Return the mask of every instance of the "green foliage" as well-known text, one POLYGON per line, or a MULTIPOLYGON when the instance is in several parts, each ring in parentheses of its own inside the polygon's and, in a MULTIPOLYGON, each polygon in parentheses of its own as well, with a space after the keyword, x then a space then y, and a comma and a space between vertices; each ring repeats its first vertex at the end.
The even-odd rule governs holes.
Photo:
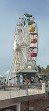
POLYGON ((48 64, 45 70, 45 72, 49 72, 49 66, 48 64))
POLYGON ((39 73, 45 72, 45 70, 42 66, 41 68, 39 64, 38 67, 39 73))
POLYGON ((41 67, 41 72, 45 72, 45 68, 41 67))
POLYGON ((39 73, 41 73, 41 69, 40 65, 38 65, 38 69, 39 73))
POLYGON ((46 70, 44 67, 40 67, 40 65, 38 65, 39 74, 40 73, 45 72, 49 72, 49 65, 47 65, 46 70))

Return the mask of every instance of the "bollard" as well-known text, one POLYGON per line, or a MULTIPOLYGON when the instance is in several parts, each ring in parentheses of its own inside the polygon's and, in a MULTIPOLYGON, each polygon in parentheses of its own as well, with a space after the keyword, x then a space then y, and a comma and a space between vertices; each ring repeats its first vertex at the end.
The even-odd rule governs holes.
POLYGON ((28 96, 28 85, 26 88, 26 96, 28 96))
POLYGON ((46 93, 46 90, 45 83, 42 83, 42 93, 46 93))
POLYGON ((16 111, 20 111, 20 103, 18 103, 16 109, 16 111))

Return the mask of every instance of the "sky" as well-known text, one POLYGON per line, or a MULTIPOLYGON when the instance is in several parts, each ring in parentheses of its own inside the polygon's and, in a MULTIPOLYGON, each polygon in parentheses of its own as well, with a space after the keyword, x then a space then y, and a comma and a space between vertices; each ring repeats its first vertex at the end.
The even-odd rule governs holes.
POLYGON ((20 15, 23 15, 24 13, 28 13, 33 15, 34 16, 38 26, 38 54, 37 61, 37 65, 41 65, 39 66, 46 68, 47 65, 49 65, 49 0, 0 0, 0 75, 5 75, 5 72, 10 69, 11 63, 12 63, 13 53, 13 42, 15 29, 17 21, 20 15))

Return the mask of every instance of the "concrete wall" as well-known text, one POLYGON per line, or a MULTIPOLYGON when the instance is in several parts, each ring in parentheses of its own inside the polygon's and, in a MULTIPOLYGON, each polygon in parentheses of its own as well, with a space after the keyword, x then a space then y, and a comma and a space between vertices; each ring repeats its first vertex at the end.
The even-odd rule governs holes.
POLYGON ((49 99, 45 99, 47 98, 43 99, 38 99, 40 100, 36 99, 37 100, 32 100, 25 102, 21 103, 21 111, 45 111, 48 106, 49 108, 49 99))
POLYGON ((0 111, 2 111, 6 110, 7 111, 7 109, 10 109, 14 111, 46 111, 46 108, 49 107, 49 99, 45 98, 46 99, 42 98, 44 99, 38 99, 26 101, 20 102, 22 103, 17 103, 16 105, 12 105, 12 106, 6 108, 0 109, 0 111))

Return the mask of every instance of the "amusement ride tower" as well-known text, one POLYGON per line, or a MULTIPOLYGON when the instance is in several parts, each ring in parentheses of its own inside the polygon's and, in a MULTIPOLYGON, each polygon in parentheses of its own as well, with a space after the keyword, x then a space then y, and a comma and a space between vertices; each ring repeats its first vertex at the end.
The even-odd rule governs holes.
POLYGON ((20 16, 18 20, 16 25, 14 37, 13 52, 13 60, 11 65, 10 70, 8 74, 8 78, 7 81, 9 86, 10 82, 9 84, 10 80, 12 80, 12 84, 15 84, 15 80, 17 77, 17 73, 21 72, 21 71, 27 67, 28 67, 28 71, 32 66, 32 70, 38 71, 36 70, 38 70, 37 67, 36 63, 38 50, 38 31, 37 24, 33 16, 28 14, 23 14, 25 15, 20 16))

